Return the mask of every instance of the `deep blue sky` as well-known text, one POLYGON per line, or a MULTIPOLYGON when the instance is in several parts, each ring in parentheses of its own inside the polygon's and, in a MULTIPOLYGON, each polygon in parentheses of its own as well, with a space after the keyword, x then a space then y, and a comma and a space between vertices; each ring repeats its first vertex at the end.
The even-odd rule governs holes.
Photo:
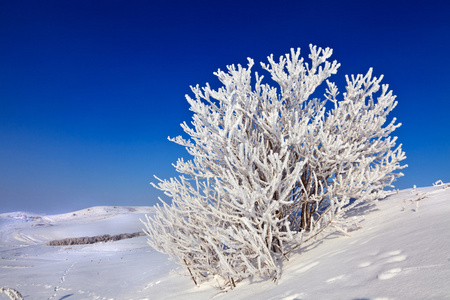
POLYGON ((404 125, 395 132, 408 155, 406 176, 397 181, 397 187, 427 186, 439 179, 450 182, 450 99, 448 88, 450 81, 450 26, 448 1, 169 1, 83 1, 12 1, 0 0, 0 213, 21 210, 43 213, 65 212, 97 205, 154 205, 161 193, 150 186, 154 174, 162 178, 176 176, 172 165, 180 156, 189 157, 183 148, 168 141, 166 137, 182 134, 180 123, 192 119, 184 95, 190 92, 189 85, 209 83, 217 86, 213 72, 230 64, 246 64, 247 56, 262 62, 271 52, 277 57, 289 51, 291 47, 300 47, 307 56, 309 43, 334 49, 334 58, 342 64, 338 74, 333 77, 342 89, 344 74, 363 73, 373 66, 375 75, 385 74, 384 83, 388 83, 398 97, 399 104, 392 114, 404 125))

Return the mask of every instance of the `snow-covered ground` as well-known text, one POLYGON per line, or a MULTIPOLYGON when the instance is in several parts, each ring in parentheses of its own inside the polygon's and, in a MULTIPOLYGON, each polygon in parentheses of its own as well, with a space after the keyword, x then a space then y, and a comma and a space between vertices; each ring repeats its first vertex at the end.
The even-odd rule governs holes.
MULTIPOLYGON (((341 233, 330 234, 305 244, 290 256, 290 260, 283 262, 282 275, 277 283, 259 278, 248 279, 238 283, 237 289, 227 291, 221 290, 218 282, 213 280, 199 287, 195 287, 186 270, 177 266, 164 255, 153 250, 147 245, 145 236, 111 242, 84 245, 51 247, 44 244, 50 240, 107 234, 133 233, 141 230, 140 218, 144 219, 145 213, 152 213, 152 207, 95 207, 63 215, 41 216, 25 213, 0 214, 0 287, 9 287, 20 291, 25 299, 216 299, 270 299, 274 300, 315 299, 450 299, 450 188, 444 189, 442 185, 425 188, 404 190, 376 203, 366 211, 358 229, 351 232, 349 237, 341 233)), ((0 299, 8 299, 4 294, 0 294, 0 299)))

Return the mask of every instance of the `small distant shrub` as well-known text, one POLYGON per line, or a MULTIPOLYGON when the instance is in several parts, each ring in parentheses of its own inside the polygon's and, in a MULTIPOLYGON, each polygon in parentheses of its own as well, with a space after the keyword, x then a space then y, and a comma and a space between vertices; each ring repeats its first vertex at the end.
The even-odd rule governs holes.
POLYGON ((100 242, 108 242, 115 241, 132 238, 145 235, 143 232, 138 232, 134 233, 127 233, 115 235, 111 235, 107 234, 90 237, 84 237, 68 238, 59 240, 55 240, 47 242, 46 245, 51 246, 62 246, 75 245, 92 244, 100 242))

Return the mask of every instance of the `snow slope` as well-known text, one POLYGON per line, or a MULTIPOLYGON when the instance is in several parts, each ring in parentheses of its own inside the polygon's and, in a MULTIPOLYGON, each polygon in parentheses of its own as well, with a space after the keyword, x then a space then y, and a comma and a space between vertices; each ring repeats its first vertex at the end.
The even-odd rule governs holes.
MULTIPOLYGON (((164 255, 152 250, 146 243, 146 236, 112 242, 84 245, 53 247, 44 245, 48 241, 61 238, 138 232, 143 227, 139 220, 154 209, 150 207, 95 207, 63 215, 41 216, 24 213, 0 214, 0 287, 16 288, 27 299, 256 299, 286 300, 303 299, 450 299, 450 189, 443 186, 434 186, 427 188, 404 190, 366 208, 359 229, 349 232, 350 236, 339 233, 329 234, 303 245, 284 262, 282 276, 276 283, 262 278, 253 278, 239 282, 237 288, 227 291, 220 288, 220 283, 213 280, 199 287, 194 286, 185 269, 177 266, 164 255)), ((354 211, 355 216, 362 215, 362 211, 354 211)), ((8 298, 0 293, 0 299, 8 298)))

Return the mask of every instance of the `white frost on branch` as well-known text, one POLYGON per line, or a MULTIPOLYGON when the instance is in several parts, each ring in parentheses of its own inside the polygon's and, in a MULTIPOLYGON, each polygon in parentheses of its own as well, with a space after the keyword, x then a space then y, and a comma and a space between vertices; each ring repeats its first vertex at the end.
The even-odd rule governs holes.
POLYGON ((433 186, 442 186, 445 184, 441 181, 443 180, 437 180, 434 184, 433 182, 433 186))
POLYGON ((386 84, 380 85, 382 77, 373 77, 371 68, 365 75, 347 76, 347 90, 341 96, 335 84, 329 81, 330 76, 337 73, 340 63, 328 61, 333 50, 310 46, 309 64, 300 57, 300 49, 292 50, 276 62, 271 54, 268 58, 268 64, 261 63, 262 69, 268 72, 278 87, 263 83, 263 77, 256 73, 252 84, 253 60, 249 58, 247 68, 232 65, 227 67, 227 72, 219 70, 215 74, 223 86, 215 91, 208 85, 191 87, 194 97, 186 96, 193 113, 192 124, 182 123, 182 129, 190 136, 189 141, 179 137, 170 140, 185 147, 193 158, 187 162, 180 158, 174 166, 182 175, 153 185, 172 199, 171 205, 162 201, 155 214, 144 222, 149 244, 157 250, 167 254, 179 264, 185 266, 196 284, 211 275, 221 276, 233 286, 236 280, 257 274, 267 274, 276 279, 280 271, 276 260, 284 257, 304 241, 316 236, 326 228, 342 229, 342 219, 346 211, 363 202, 384 197, 387 193, 383 188, 392 186, 393 181, 404 174, 394 171, 405 168, 399 164, 406 157, 400 145, 396 146, 397 137, 390 137, 391 133, 401 125, 393 118, 386 126, 387 116, 398 103, 386 84), (326 85, 324 99, 312 98, 313 94, 322 83, 326 85))
POLYGON ((12 300, 23 300, 23 295, 22 297, 21 293, 16 290, 12 288, 9 288, 3 287, 1 288, 0 289, 0 293, 4 293, 5 294, 12 300))

